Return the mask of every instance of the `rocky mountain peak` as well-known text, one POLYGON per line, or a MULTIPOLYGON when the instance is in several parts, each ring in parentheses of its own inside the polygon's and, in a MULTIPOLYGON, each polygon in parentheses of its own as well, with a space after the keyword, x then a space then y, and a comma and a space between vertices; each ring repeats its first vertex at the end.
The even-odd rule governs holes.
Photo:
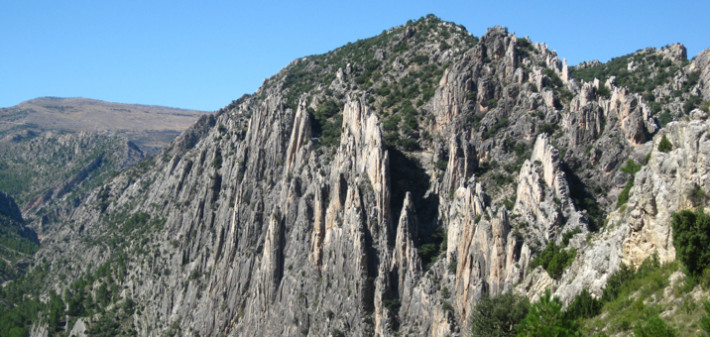
POLYGON ((659 51, 663 56, 672 60, 676 62, 682 62, 687 61, 687 49, 683 44, 679 43, 675 43, 666 46, 659 49, 659 51))

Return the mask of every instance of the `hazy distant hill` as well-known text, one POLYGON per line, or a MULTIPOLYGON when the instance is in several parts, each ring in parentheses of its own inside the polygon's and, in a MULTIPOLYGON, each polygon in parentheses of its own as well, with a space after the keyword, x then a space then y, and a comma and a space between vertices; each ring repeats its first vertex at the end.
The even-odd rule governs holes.
POLYGON ((50 199, 65 196, 76 197, 78 192, 99 184, 106 178, 167 146, 173 139, 206 112, 155 106, 113 103, 83 98, 66 98, 44 97, 27 101, 12 107, 0 109, 0 190, 9 193, 25 211, 37 207, 50 199))
POLYGON ((43 131, 68 131, 72 132, 87 131, 114 131, 120 135, 124 135, 131 141, 138 145, 144 153, 151 154, 164 147, 178 134, 196 121, 198 117, 208 112, 156 106, 114 103, 82 98, 67 98, 43 97, 24 102, 12 107, 0 109, 0 137, 22 137, 22 131, 28 130, 43 131))

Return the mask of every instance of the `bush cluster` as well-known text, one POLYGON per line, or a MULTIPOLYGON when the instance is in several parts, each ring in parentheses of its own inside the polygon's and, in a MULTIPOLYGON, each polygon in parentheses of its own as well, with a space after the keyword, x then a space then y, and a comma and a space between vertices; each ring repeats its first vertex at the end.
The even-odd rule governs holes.
POLYGON ((684 210, 672 214, 671 225, 673 233, 673 242, 676 249, 677 259, 681 261, 686 267, 689 274, 695 277, 700 276, 704 270, 710 266, 710 251, 706 248, 710 246, 710 217, 701 210, 693 211, 684 210))
POLYGON ((665 135, 664 135, 659 143, 658 147, 658 151, 666 153, 671 151, 673 148, 673 144, 669 141, 665 135))
POLYGON ((473 310, 470 320, 471 336, 483 336, 500 337, 515 336, 516 330, 519 324, 528 313, 530 305, 528 299, 523 296, 515 295, 511 293, 506 293, 499 296, 491 298, 486 296, 477 303, 473 310))
POLYGON ((566 233, 563 238, 563 241, 560 246, 553 242, 550 243, 530 264, 530 268, 532 269, 538 266, 542 266, 552 278, 557 279, 561 276, 565 268, 567 268, 574 260, 576 256, 576 249, 572 248, 566 250, 569 240, 574 234, 579 233, 579 230, 566 233))

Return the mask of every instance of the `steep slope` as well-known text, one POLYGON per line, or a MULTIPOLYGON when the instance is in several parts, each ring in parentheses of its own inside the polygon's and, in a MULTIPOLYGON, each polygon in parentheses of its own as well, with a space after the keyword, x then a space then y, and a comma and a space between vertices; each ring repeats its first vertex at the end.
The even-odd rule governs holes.
MULTIPOLYGON (((33 335, 103 331, 110 334, 271 336, 466 335, 469 316, 478 299, 508 291, 526 292, 533 299, 549 286, 567 302, 583 288, 598 292, 621 262, 637 264, 656 249, 664 259, 672 259, 666 216, 684 205, 664 202, 693 182, 707 189, 706 126, 699 109, 691 114, 697 121, 672 123, 660 130, 656 114, 641 94, 615 84, 614 80, 584 82, 571 77, 569 67, 544 45, 515 37, 502 27, 493 27, 479 40, 454 24, 427 17, 325 54, 296 60, 251 95, 246 95, 213 115, 204 116, 160 154, 126 170, 53 218, 31 275, 44 275, 44 295, 28 295, 50 303, 52 289, 67 305, 56 306, 66 322, 44 315, 34 326, 33 335), (532 268, 534 257, 553 244, 577 249, 570 266, 552 277, 541 267, 532 268), (627 192, 629 173, 622 169, 629 158, 641 163, 650 151, 650 159, 627 192), (639 218, 637 212, 651 202, 641 196, 656 194, 668 209, 639 218), (679 147, 668 155, 655 151, 661 133, 679 147), (619 194, 631 195, 623 208, 616 207, 619 194), (671 174, 688 171, 674 181, 671 174)), ((677 69, 679 77, 699 67, 697 60, 677 69)), ((691 99, 682 95, 662 107, 670 109, 691 99)), ((700 93, 708 82, 702 78, 688 90, 700 93)))
POLYGON ((29 258, 39 248, 39 244, 36 233, 25 226, 19 209, 14 200, 4 193, 0 192, 0 282, 5 282, 18 276, 31 262, 29 258))
POLYGON ((0 141, 0 189, 16 197, 25 210, 37 208, 52 197, 63 197, 84 181, 89 182, 86 190, 96 187, 107 177, 141 160, 145 156, 134 144, 122 137, 89 132, 60 134, 50 133, 37 133, 27 132, 28 138, 0 141))

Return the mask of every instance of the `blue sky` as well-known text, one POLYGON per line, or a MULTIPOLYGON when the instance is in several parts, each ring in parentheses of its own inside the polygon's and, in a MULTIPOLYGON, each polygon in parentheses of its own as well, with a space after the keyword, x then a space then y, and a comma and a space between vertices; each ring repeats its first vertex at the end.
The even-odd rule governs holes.
POLYGON ((84 97, 116 102, 162 105, 191 109, 216 110, 244 94, 254 92, 264 79, 273 75, 295 58, 326 52, 349 42, 376 35, 384 30, 431 13, 445 20, 464 25, 473 35, 482 36, 488 27, 501 24, 519 36, 529 36, 533 41, 544 42, 572 64, 591 59, 607 60, 646 47, 659 47, 676 42, 685 43, 690 58, 710 46, 709 1, 466 1, 208 1, 80 1, 0 0, 0 107, 11 106, 39 96, 84 97))

